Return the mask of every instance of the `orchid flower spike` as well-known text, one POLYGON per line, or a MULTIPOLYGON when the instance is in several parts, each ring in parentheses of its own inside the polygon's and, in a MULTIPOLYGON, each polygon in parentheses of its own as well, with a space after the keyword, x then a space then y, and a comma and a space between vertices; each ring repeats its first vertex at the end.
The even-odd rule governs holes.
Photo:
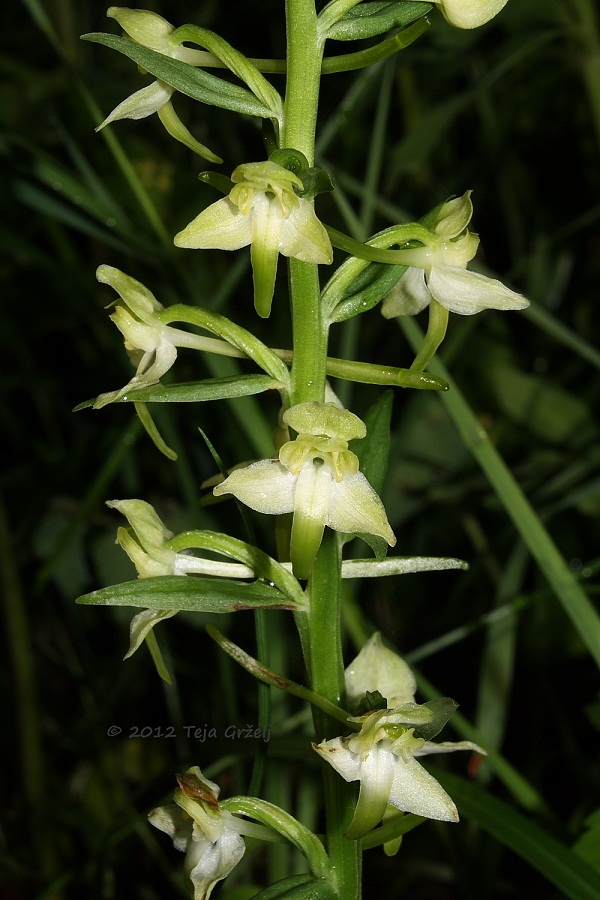
POLYGON ((401 315, 416 315, 433 301, 451 312, 463 315, 472 315, 485 309, 518 310, 525 308, 530 304, 523 296, 505 287, 501 282, 467 270, 467 265, 475 256, 479 242, 478 236, 467 229, 473 213, 469 190, 463 196, 449 201, 441 206, 427 243, 421 247, 399 251, 409 267, 383 302, 382 313, 386 319, 401 315))
POLYGON ((457 706, 451 699, 445 698, 420 705, 414 702, 415 680, 409 668, 400 657, 382 645, 379 634, 374 634, 346 671, 346 686, 350 704, 355 703, 368 692, 379 692, 392 708, 374 710, 358 716, 350 717, 348 721, 360 726, 360 731, 352 735, 321 742, 312 746, 346 781, 360 781, 359 799, 347 836, 354 839, 362 837, 381 821, 389 805, 403 811, 442 821, 459 821, 455 804, 443 788, 414 758, 430 754, 469 750, 484 753, 482 749, 469 741, 435 743, 429 740, 441 730, 457 706))
POLYGON ((217 496, 232 494, 245 504, 260 512, 276 515, 294 513, 291 541, 291 558, 294 575, 299 578, 309 577, 326 526, 340 532, 366 534, 381 537, 392 547, 396 542, 381 501, 360 470, 358 458, 348 447, 348 441, 366 436, 365 424, 356 416, 332 403, 307 402, 292 407, 283 414, 283 421, 298 433, 297 438, 281 446, 278 459, 262 460, 232 472, 213 492, 217 496))
MULTIPOLYGON (((127 118, 137 120, 157 113, 168 133, 203 158, 219 164, 223 160, 196 140, 176 115, 170 100, 175 89, 161 81, 157 80, 131 95, 119 104, 96 129, 97 132, 114 121, 127 118)), ((171 58, 196 66, 202 65, 206 61, 208 54, 171 41, 170 37, 176 28, 159 15, 150 11, 116 7, 110 7, 107 12, 107 16, 115 19, 125 32, 134 42, 171 58)))
POLYGON ((297 175, 272 160, 239 165, 232 174, 233 188, 228 196, 211 205, 201 213, 174 238, 177 247, 196 249, 217 248, 227 250, 234 250, 250 245, 254 284, 255 307, 258 314, 266 319, 270 313, 279 254, 315 264, 330 264, 333 258, 331 242, 325 228, 316 216, 312 202, 298 196, 295 189, 303 191, 303 183, 297 175))
POLYGON ((176 849, 186 853, 185 866, 186 873, 192 883, 194 900, 208 900, 216 884, 227 877, 244 856, 245 844, 241 834, 245 831, 243 822, 228 811, 221 809, 218 801, 219 787, 203 775, 198 766, 190 768, 184 775, 177 775, 179 787, 174 794, 175 803, 152 810, 148 817, 152 825, 170 836, 176 849))
POLYGON ((509 0, 433 0, 440 8, 443 15, 450 24, 461 29, 473 29, 483 25, 496 16, 509 0))

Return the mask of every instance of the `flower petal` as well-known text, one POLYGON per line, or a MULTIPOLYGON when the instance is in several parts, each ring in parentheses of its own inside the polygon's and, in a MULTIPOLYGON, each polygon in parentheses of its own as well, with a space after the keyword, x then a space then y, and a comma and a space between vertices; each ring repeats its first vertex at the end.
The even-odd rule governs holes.
POLYGON ((429 305, 431 297, 425 282, 425 273, 423 269, 411 265, 401 277, 390 293, 383 302, 381 310, 383 316, 388 319, 401 315, 416 315, 429 305))
POLYGON ((456 238, 468 225, 473 215, 473 206, 470 198, 472 191, 470 190, 465 192, 461 197, 455 198, 443 204, 440 212, 440 216, 433 229, 435 233, 448 239, 456 238))
POLYGON ((434 742, 426 741, 421 749, 415 751, 414 756, 421 756, 435 754, 442 754, 459 751, 467 751, 469 750, 482 755, 487 755, 485 750, 478 745, 470 741, 450 742, 434 742))
POLYGON ((317 217, 312 204, 307 200, 299 198, 290 213, 285 220, 282 232, 279 250, 282 255, 317 264, 331 264, 333 257, 332 245, 325 227, 317 217))
POLYGON ((338 737, 327 741, 323 741, 319 744, 312 744, 313 749, 348 782, 359 780, 361 776, 361 770, 362 762, 359 755, 350 751, 347 745, 347 739, 338 737))
MULTIPOLYGON (((441 10, 448 22, 456 27, 463 29, 473 29, 486 23, 496 16, 509 0, 441 0, 441 10)), ((433 0, 439 4, 440 0, 433 0)))
POLYGON ((416 689, 416 681, 411 669, 401 657, 383 645, 380 633, 376 632, 370 637, 354 660, 345 670, 345 683, 348 702, 351 708, 357 707, 367 691, 379 691, 386 700, 389 708, 397 707, 414 701, 416 689))
POLYGON ((327 520, 327 525, 333 529, 342 532, 365 534, 380 536, 391 546, 395 545, 396 539, 390 527, 384 507, 379 497, 361 472, 351 475, 347 475, 339 482, 333 482, 327 520))
POLYGON ((390 793, 394 779, 394 772, 396 764, 396 758, 388 747, 389 742, 382 742, 374 747, 368 754, 361 767, 361 781, 358 801, 351 824, 346 833, 347 838, 358 839, 373 829, 381 820, 388 806, 390 793))
POLYGON ((290 554, 294 576, 304 579, 309 577, 316 555, 322 540, 324 528, 327 521, 332 491, 333 478, 328 465, 321 460, 310 460, 302 466, 296 481, 294 500, 294 513, 290 547, 290 554))
POLYGON ((175 804, 168 804, 168 805, 151 810, 147 817, 153 826, 167 834, 172 838, 174 846, 177 850, 185 852, 192 839, 192 820, 180 807, 175 804))
POLYGON ((253 275, 255 309, 262 318, 269 317, 274 290, 278 260, 285 224, 281 203, 276 199, 270 199, 263 193, 258 193, 255 198, 252 210, 248 216, 251 222, 251 259, 253 275))
POLYGON ((438 782, 413 758, 395 757, 394 776, 389 798, 389 804, 405 812, 409 812, 429 818, 444 821, 458 821, 459 817, 455 804, 438 782))
POLYGON ((205 840, 195 840, 190 844, 186 858, 186 869, 194 887, 194 900, 206 900, 210 896, 215 885, 229 874, 242 858, 245 851, 245 844, 243 839, 236 831, 227 829, 219 840, 212 842, 205 840))
POLYGON ((428 287, 435 300, 450 311, 462 315, 472 315, 485 309, 518 310, 526 308, 530 303, 526 298, 504 286, 501 282, 462 268, 451 266, 439 266, 434 267, 428 280, 428 287))
POLYGON ((148 324, 154 322, 155 314, 159 312, 164 308, 156 299, 153 293, 142 283, 111 266, 102 263, 96 271, 96 277, 99 282, 111 286, 120 296, 124 304, 135 316, 148 324))
POLYGON ((223 198, 205 209, 174 238, 175 246, 192 249, 207 249, 214 248, 228 250, 234 250, 249 245, 252 240, 252 221, 251 214, 245 215, 240 210, 229 198, 223 198))
POLYGON ((162 82, 157 80, 131 95, 119 104, 95 130, 98 131, 114 121, 127 118, 136 120, 144 118, 153 114, 170 99, 175 90, 162 82))
POLYGON ((215 487, 213 491, 214 495, 232 494, 249 507, 263 513, 279 515, 293 511, 296 479, 278 460, 261 460, 246 467, 234 470, 223 482, 215 487))
POLYGON ((147 609, 135 615, 130 624, 130 646, 123 659, 129 659, 137 650, 146 637, 158 622, 175 615, 179 610, 167 610, 147 609))

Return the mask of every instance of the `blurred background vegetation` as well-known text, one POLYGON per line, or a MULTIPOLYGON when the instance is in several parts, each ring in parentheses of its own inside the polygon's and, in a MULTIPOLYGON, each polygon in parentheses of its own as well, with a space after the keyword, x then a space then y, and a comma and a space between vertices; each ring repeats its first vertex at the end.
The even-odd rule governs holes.
MULTIPOLYGON (((1 482, 2 684, 4 695, 1 746, 6 791, 1 815, 0 890, 4 898, 123 898, 143 900, 184 896, 179 855, 145 824, 145 813, 172 793, 175 772, 194 763, 220 779, 224 795, 248 790, 249 764, 262 742, 223 740, 224 724, 256 722, 256 689, 246 674, 232 669, 202 632, 206 617, 179 615, 157 631, 175 681, 171 688, 160 682, 144 649, 123 664, 131 611, 75 606, 77 595, 134 576, 113 540, 119 517, 105 508, 105 499, 139 497, 154 503, 171 530, 212 526, 245 536, 233 506, 199 507, 199 486, 216 468, 197 430, 204 429, 227 465, 270 453, 276 403, 260 398, 156 410, 157 423, 180 457, 174 463, 159 456, 127 404, 72 414, 75 404, 126 383, 132 370, 104 307, 114 299, 94 280, 95 267, 106 262, 143 281, 164 305, 177 300, 223 310, 275 346, 289 346, 283 290, 268 323, 253 314, 247 253, 193 253, 174 249, 170 237, 217 196, 196 180, 203 162, 169 139, 155 116, 141 123, 121 122, 97 135, 93 129, 120 100, 148 82, 131 63, 102 47, 80 42, 82 32, 115 30, 99 0, 11 0, 0 11, 0 221, 2 297, 2 439, 8 451, 1 482), (216 727, 218 740, 193 740, 183 726, 216 727)), ((383 65, 367 72, 333 76, 324 81, 319 156, 339 185, 335 195, 320 199, 320 217, 362 238, 398 220, 417 218, 444 199, 472 188, 481 247, 477 263, 532 299, 528 313, 453 317, 442 356, 476 421, 484 426, 583 590, 597 604, 600 533, 599 365, 600 203, 600 18, 595 0, 512 0, 495 22, 475 32, 455 32, 435 13, 425 38, 383 65)), ((556 567, 532 556, 527 529, 510 515, 510 496, 478 462, 457 431, 457 412, 435 395, 397 392, 392 419, 392 452, 384 497, 402 554, 457 556, 469 561, 471 570, 379 580, 348 596, 348 661, 365 633, 376 628, 422 672, 424 697, 438 690, 460 702, 464 731, 471 722, 512 767, 502 778, 488 763, 469 773, 488 792, 600 870, 600 702, 594 651, 573 626, 558 595, 556 567)), ((458 793, 463 822, 458 828, 429 823, 407 836, 399 856, 388 860, 378 848, 365 857, 370 893, 420 899, 597 896, 547 882, 543 862, 534 867, 479 821, 458 793)), ((191 21, 219 32, 249 56, 284 55, 281 0, 156 2, 145 5, 177 24, 191 21)), ((289 716, 308 729, 301 707, 275 696, 266 796, 293 803, 310 826, 318 801, 317 760, 305 762, 289 716)), ((197 137, 223 156, 226 174, 241 162, 264 157, 257 125, 176 97, 175 107, 197 137)), ((375 311, 334 331, 331 353, 402 366, 413 360, 406 336, 375 311)), ((266 860, 258 849, 249 853, 221 895, 239 899, 287 868, 285 856, 266 860)), ((177 381, 228 373, 233 363, 182 353, 177 365, 177 381)), ((365 416, 379 391, 337 383, 334 387, 357 414, 365 416)), ((251 613, 220 624, 253 653, 251 613)), ((274 639, 272 665, 301 679, 300 663, 274 639)), ((293 639, 287 615, 274 613, 273 631, 293 639)), ((253 522, 272 551, 269 526, 256 517, 253 522)), ((467 763, 453 759, 448 768, 465 776, 467 763)))

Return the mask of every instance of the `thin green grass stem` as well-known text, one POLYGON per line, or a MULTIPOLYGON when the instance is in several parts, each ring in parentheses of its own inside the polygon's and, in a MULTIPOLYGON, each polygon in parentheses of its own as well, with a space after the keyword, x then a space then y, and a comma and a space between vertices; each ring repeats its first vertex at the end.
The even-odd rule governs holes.
MULTIPOLYGON (((465 445, 476 459, 543 574, 548 581, 591 656, 600 668, 600 618, 562 556, 551 537, 457 386, 452 382, 446 369, 440 361, 435 358, 430 365, 431 370, 449 382, 451 388, 442 398, 445 408, 458 430, 465 445)), ((399 323, 411 345, 416 349, 422 344, 422 331, 413 319, 402 317, 399 323)))

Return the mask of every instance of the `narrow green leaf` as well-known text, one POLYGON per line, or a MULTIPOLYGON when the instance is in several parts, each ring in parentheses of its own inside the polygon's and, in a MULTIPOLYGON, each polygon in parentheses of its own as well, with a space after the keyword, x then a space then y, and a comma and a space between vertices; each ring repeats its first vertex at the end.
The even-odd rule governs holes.
POLYGON ((317 879, 307 873, 288 877, 271 885, 254 896, 254 900, 333 900, 338 896, 331 884, 323 879, 317 879))
POLYGON ((144 47, 127 38, 103 33, 92 33, 81 36, 83 40, 97 43, 118 51, 179 92, 203 103, 249 115, 269 118, 273 112, 257 100, 252 93, 245 89, 209 74, 203 70, 144 47))
MULTIPOLYGON (((180 402, 201 402, 222 399, 226 399, 257 394, 267 390, 275 390, 280 388, 279 383, 267 375, 258 374, 209 379, 203 381, 164 385, 160 383, 134 391, 129 395, 119 398, 116 402, 157 402, 161 403, 180 402)), ((78 405, 74 411, 78 411, 93 406, 95 399, 91 399, 78 405)))
POLYGON ((125 606, 158 609, 172 609, 201 612, 226 613, 247 609, 268 608, 298 610, 298 605, 269 584, 256 581, 251 583, 231 581, 223 578, 209 578, 189 576, 163 576, 154 578, 140 579, 111 586, 86 594, 77 599, 77 603, 88 605, 125 606))
POLYGON ((567 897, 573 900, 596 900, 600 895, 600 873, 550 834, 509 805, 459 776, 432 767, 431 771, 453 798, 463 816, 475 822, 502 844, 514 851, 536 869, 567 897))

